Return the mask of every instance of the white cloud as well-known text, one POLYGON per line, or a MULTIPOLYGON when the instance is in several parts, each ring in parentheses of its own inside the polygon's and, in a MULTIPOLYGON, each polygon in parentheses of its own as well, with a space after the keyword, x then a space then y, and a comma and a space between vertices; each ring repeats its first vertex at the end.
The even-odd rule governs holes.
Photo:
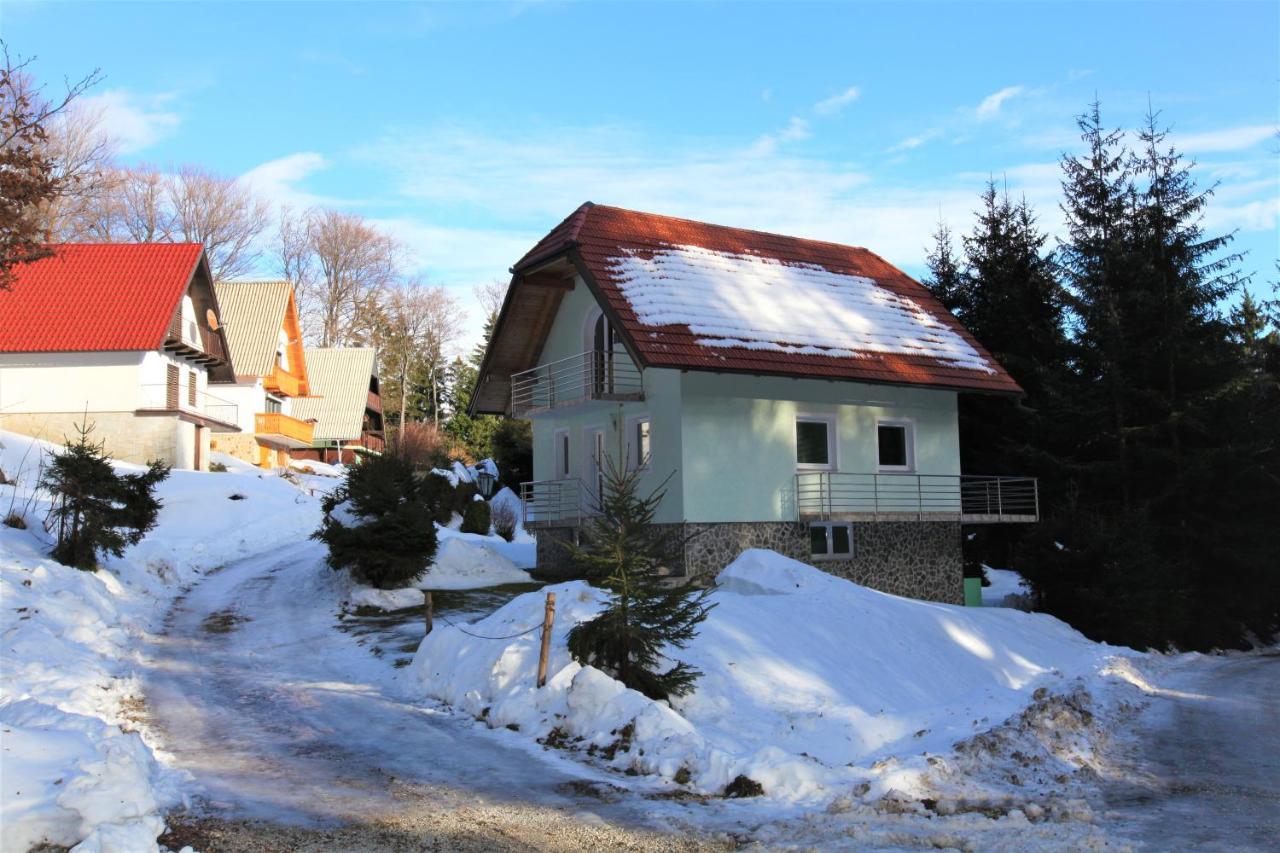
POLYGON ((1253 147, 1268 140, 1280 141, 1277 133, 1280 129, 1275 125, 1247 125, 1213 131, 1189 134, 1172 134, 1174 142, 1181 148, 1189 153, 1205 153, 1239 151, 1253 147))
POLYGON ((856 100, 860 95, 860 90, 856 87, 850 87, 842 92, 827 98, 815 104, 814 109, 819 115, 830 116, 838 114, 850 103, 856 100))
POLYGON ((753 155, 762 156, 773 154, 782 143, 803 140, 812 136, 808 121, 798 117, 792 117, 786 127, 779 131, 762 135, 753 144, 749 150, 753 155))
POLYGON ((110 89, 94 95, 86 95, 78 101, 76 108, 98 117, 103 131, 114 140, 121 153, 135 153, 150 147, 174 132, 182 121, 179 114, 163 107, 175 98, 173 94, 142 95, 122 89, 110 89))
POLYGON ((245 173, 242 177, 258 194, 278 205, 286 205, 297 208, 305 208, 321 204, 332 203, 332 200, 299 189, 297 185, 315 173, 328 168, 329 164, 324 156, 315 152, 299 152, 266 162, 245 173))
POLYGON ((975 116, 980 120, 986 120, 997 115, 1005 102, 1026 92, 1025 87, 1019 85, 1006 87, 984 98, 975 110, 975 116))
POLYGON ((929 141, 939 136, 942 132, 935 129, 913 136, 904 139, 885 150, 889 153, 892 153, 913 150, 920 147, 929 141))

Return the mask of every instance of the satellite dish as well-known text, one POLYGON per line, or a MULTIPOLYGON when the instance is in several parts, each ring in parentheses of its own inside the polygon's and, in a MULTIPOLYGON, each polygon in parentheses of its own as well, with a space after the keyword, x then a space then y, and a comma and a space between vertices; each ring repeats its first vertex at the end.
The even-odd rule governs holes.
POLYGON ((208 328, 212 331, 217 331, 219 328, 219 320, 213 309, 207 309, 206 314, 206 320, 208 328))

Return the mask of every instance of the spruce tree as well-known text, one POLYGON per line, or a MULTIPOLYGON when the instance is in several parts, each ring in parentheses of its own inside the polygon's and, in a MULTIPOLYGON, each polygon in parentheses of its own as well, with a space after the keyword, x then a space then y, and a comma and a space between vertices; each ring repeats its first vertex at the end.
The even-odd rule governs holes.
POLYGON ((688 693, 701 673, 684 662, 667 660, 664 650, 683 648, 696 634, 698 624, 707 616, 706 592, 667 577, 665 571, 685 541, 679 533, 653 525, 654 514, 664 494, 662 488, 643 498, 638 492, 641 470, 619 470, 611 458, 604 461, 605 491, 597 500, 599 513, 583 529, 581 545, 570 547, 575 563, 590 582, 609 591, 609 603, 595 619, 576 625, 569 634, 568 649, 578 663, 598 667, 627 686, 657 700, 688 693))
POLYGON ((423 573, 434 558, 437 546, 437 535, 434 520, 437 508, 430 505, 424 480, 435 479, 430 475, 421 479, 417 477, 411 464, 395 455, 387 453, 368 457, 348 468, 345 481, 321 502, 325 513, 322 525, 312 536, 328 545, 328 563, 334 570, 347 569, 356 581, 383 589, 401 588, 423 573))
POLYGON ((948 310, 955 313, 960 309, 960 293, 962 286, 962 272, 959 259, 956 254, 952 233, 945 222, 940 221, 932 237, 933 245, 926 253, 926 266, 929 272, 923 283, 942 304, 948 310))
POLYGON ((154 461, 141 473, 116 474, 103 442, 90 441, 94 425, 87 422, 76 427, 77 439, 66 439, 63 450, 53 454, 41 477, 40 486, 53 497, 45 526, 57 529, 57 541, 50 555, 61 563, 85 570, 95 570, 100 552, 122 557, 126 547, 138 543, 156 523, 161 503, 154 495, 154 487, 168 476, 169 469, 163 462, 154 461))

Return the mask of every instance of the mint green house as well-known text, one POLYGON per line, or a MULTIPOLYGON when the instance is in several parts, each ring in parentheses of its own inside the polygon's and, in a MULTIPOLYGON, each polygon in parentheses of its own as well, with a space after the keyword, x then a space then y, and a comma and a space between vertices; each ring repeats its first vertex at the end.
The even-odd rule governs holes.
POLYGON ((971 475, 960 470, 957 401, 958 393, 1021 394, 1019 386, 921 285, 865 249, 722 227, 590 204, 580 207, 518 262, 481 371, 471 411, 530 419, 533 427, 534 480, 522 486, 526 526, 538 533, 538 571, 560 577, 570 571, 562 543, 575 537, 603 487, 602 468, 609 460, 641 469, 648 486, 668 482, 657 519, 691 534, 677 572, 711 577, 747 547, 769 548, 886 592, 957 603, 962 600, 961 523, 1029 522, 1038 519, 1038 486, 1033 478, 971 475))

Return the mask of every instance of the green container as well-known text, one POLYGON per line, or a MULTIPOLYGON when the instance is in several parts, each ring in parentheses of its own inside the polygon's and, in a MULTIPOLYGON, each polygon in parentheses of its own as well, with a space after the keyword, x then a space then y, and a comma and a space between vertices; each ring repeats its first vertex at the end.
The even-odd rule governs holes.
POLYGON ((964 602, 966 606, 975 607, 979 607, 983 606, 982 592, 982 579, 978 577, 966 577, 964 580, 964 602))

